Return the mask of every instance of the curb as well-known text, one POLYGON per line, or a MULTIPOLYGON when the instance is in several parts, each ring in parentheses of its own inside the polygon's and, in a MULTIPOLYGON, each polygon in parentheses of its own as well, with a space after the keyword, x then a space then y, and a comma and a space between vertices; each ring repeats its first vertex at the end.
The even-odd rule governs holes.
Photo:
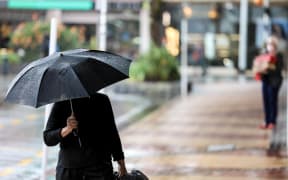
POLYGON ((119 129, 120 130, 126 127, 130 124, 138 120, 136 119, 141 119, 141 117, 146 115, 149 111, 149 109, 154 109, 155 107, 152 103, 152 102, 146 99, 142 98, 139 97, 139 96, 123 94, 118 94, 111 92, 109 92, 108 95, 111 99, 127 101, 141 102, 141 105, 139 106, 134 107, 133 109, 124 114, 120 116, 115 119, 116 124, 119 129))

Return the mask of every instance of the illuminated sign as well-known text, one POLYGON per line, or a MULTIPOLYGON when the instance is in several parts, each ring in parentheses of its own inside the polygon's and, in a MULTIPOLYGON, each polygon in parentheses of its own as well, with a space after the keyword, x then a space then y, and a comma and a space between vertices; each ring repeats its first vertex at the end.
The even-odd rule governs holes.
POLYGON ((52 9, 71 10, 90 10, 94 8, 94 2, 90 0, 9 0, 8 3, 8 8, 13 9, 36 9, 43 10, 52 9))

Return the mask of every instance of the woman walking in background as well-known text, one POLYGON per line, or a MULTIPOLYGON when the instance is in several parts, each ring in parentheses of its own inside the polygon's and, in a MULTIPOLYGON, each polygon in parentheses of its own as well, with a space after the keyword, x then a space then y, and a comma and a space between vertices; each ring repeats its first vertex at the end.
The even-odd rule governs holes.
POLYGON ((258 70, 254 66, 254 71, 256 71, 256 75, 255 78, 260 80, 261 78, 262 84, 263 106, 264 110, 265 122, 259 126, 262 129, 272 129, 275 127, 277 118, 278 108, 277 109, 278 103, 278 95, 283 79, 282 75, 283 63, 283 54, 279 53, 277 47, 278 45, 278 41, 276 37, 272 36, 267 39, 265 46, 265 53, 259 56, 255 59, 256 63, 258 61, 262 62, 261 65, 262 70, 258 70))

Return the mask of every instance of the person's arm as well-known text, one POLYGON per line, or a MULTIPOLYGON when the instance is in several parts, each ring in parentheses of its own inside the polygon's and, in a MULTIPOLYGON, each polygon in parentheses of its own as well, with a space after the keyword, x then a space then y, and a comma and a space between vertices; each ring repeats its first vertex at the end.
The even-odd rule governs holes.
POLYGON ((284 58, 282 54, 280 53, 278 53, 276 57, 277 58, 276 61, 276 71, 282 72, 280 71, 284 70, 284 58))
POLYGON ((124 159, 117 161, 118 165, 118 172, 120 177, 126 175, 127 173, 127 171, 124 159))
POLYGON ((61 129, 61 137, 63 138, 70 134, 72 131, 73 133, 73 129, 77 129, 78 127, 78 122, 75 117, 73 113, 72 112, 71 117, 70 115, 67 119, 67 123, 65 127, 61 129))
POLYGON ((59 108, 57 104, 58 103, 54 104, 51 111, 47 122, 46 127, 43 133, 43 135, 44 143, 48 146, 53 146, 58 144, 61 140, 62 139, 61 134, 61 128, 57 118, 57 111, 59 111, 59 108))
POLYGON ((123 152, 121 140, 116 125, 112 108, 109 98, 106 95, 105 105, 107 108, 107 119, 109 122, 109 127, 111 131, 111 144, 110 142, 111 146, 112 156, 114 161, 117 161, 118 165, 119 175, 122 176, 123 176, 128 173, 127 172, 125 164, 124 156, 124 152, 123 152))
POLYGON ((78 125, 78 123, 73 113, 67 118, 67 120, 65 116, 66 113, 64 111, 65 109, 60 104, 56 103, 53 107, 50 114, 46 127, 45 131, 43 133, 44 141, 47 146, 53 146, 58 144, 64 138, 70 134, 73 130, 73 129, 77 129, 78 125), (60 123, 64 120, 62 119, 66 119, 66 124, 66 126, 62 123, 60 123))

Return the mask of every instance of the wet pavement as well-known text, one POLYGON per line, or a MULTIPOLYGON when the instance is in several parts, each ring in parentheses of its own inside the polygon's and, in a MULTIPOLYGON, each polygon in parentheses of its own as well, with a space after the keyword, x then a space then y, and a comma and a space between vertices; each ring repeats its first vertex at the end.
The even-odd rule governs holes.
MULTIPOLYGON (((2 104, 0 108, 0 139, 1 143, 0 150, 0 180, 13 180, 17 179, 30 180, 38 180, 41 173, 42 145, 42 132, 44 124, 44 108, 35 109, 26 106, 2 104)), ((125 119, 134 115, 140 107, 137 99, 131 97, 127 97, 126 101, 123 101, 122 97, 113 96, 112 105, 115 113, 114 114, 117 122, 124 118, 125 119)), ((57 159, 58 147, 48 147, 48 160, 47 167, 53 170, 57 159)), ((55 179, 51 175, 49 179, 55 179)), ((143 99, 141 102, 145 102, 143 99)))
MULTIPOLYGON (((273 154, 269 151, 272 132, 267 130, 259 130, 258 126, 263 118, 261 99, 261 88, 260 83, 256 82, 239 83, 237 82, 213 83, 198 85, 193 93, 187 98, 183 99, 179 98, 165 105, 141 121, 130 126, 121 132, 121 136, 124 146, 126 154, 126 162, 129 169, 135 168, 141 170, 145 173, 153 180, 228 180, 238 180, 253 179, 269 180, 288 179, 288 160, 284 149, 281 149, 273 154)), ((286 109, 286 89, 282 87, 279 109, 280 108, 279 121, 286 119, 285 113, 286 109)))
MULTIPOLYGON (((270 143, 274 133, 281 137, 286 134, 285 124, 286 116, 286 84, 282 86, 279 105, 279 125, 274 132, 257 129, 263 118, 261 92, 261 83, 253 81, 244 82, 233 81, 217 82, 210 81, 206 84, 196 84, 191 95, 186 98, 176 98, 165 104, 142 119, 120 130, 120 134, 125 152, 128 170, 137 169, 141 170, 153 180, 243 180, 247 179, 272 180, 288 179, 288 161, 286 153, 282 145, 280 151, 274 152, 269 151, 270 143), (282 134, 276 133, 281 131, 282 134)), ((12 145, 13 139, 4 146, 0 147, 1 154, 5 154, 0 161, 0 179, 11 180, 17 179, 34 180, 39 179, 41 164, 41 147, 39 147, 40 139, 36 140, 32 138, 25 142, 12 145), (5 162, 14 162, 11 164, 5 164, 5 162), (39 148, 34 150, 34 146, 39 148)), ((26 127, 26 134, 30 128, 31 134, 36 133, 42 125, 38 116, 31 115, 31 110, 23 111, 17 107, 16 111, 12 110, 6 120, 1 119, 2 125, 1 131, 9 134, 17 140, 18 133, 24 139, 24 134, 11 130, 20 125, 26 127), (29 124, 34 124, 33 129, 29 124)), ((54 179, 57 148, 49 148, 48 180, 54 179)), ((0 118, 1 112, 7 115, 7 111, 1 107, 0 118)))
MULTIPOLYGON (((3 103, 3 98, 10 82, 15 76, 11 75, 6 77, 0 76, 0 139, 1 143, 0 150, 0 180, 13 180, 18 179, 29 180, 38 179, 41 172, 42 146, 42 132, 44 125, 44 114, 45 108, 43 107, 36 109, 32 107, 3 103)), ((109 95, 116 120, 119 127, 123 126, 127 123, 123 120, 128 120, 150 105, 145 99, 133 96, 120 96, 116 94, 111 94, 109 95)), ((53 169, 55 166, 58 148, 54 147, 52 148, 48 148, 48 160, 47 167, 53 169)), ((49 179, 54 179, 54 177, 50 175, 49 179)))

